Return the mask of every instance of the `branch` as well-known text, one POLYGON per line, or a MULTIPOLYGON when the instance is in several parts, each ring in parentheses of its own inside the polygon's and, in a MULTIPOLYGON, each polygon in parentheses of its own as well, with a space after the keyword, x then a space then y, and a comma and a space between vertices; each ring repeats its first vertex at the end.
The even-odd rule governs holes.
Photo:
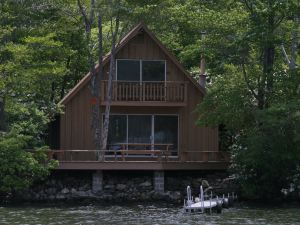
POLYGON ((120 37, 118 41, 117 45, 119 45, 122 38, 120 38, 124 35, 123 34, 129 23, 127 20, 127 23, 124 25, 122 27, 119 33, 120 33, 119 37, 120 37))
POLYGON ((255 93, 253 88, 251 87, 248 77, 245 67, 244 63, 242 63, 241 67, 242 65, 242 67, 244 79, 247 86, 253 96, 258 100, 259 100, 258 97, 259 96, 255 93))
POLYGON ((278 27, 285 17, 285 15, 283 15, 275 21, 274 24, 273 30, 274 30, 278 27))
POLYGON ((282 52, 287 64, 289 65, 287 66, 290 66, 290 62, 291 63, 288 56, 286 52, 283 44, 282 43, 280 47, 282 52))
POLYGON ((94 12, 95 4, 95 0, 91 0, 91 3, 90 16, 89 20, 90 24, 91 28, 92 26, 92 24, 94 20, 94 12))
POLYGON ((82 5, 81 1, 79 0, 77 0, 77 2, 80 12, 81 13, 83 17, 85 22, 85 26, 87 26, 88 22, 88 20, 86 12, 82 5))

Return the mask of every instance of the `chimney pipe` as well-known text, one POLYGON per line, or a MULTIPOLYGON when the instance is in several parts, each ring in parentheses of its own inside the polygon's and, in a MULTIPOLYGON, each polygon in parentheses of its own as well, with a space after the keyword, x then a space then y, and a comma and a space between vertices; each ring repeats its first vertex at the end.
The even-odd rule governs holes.
POLYGON ((200 70, 199 81, 198 81, 201 87, 202 86, 204 88, 206 88, 206 81, 205 66, 205 57, 204 59, 203 55, 201 55, 200 68, 200 70))

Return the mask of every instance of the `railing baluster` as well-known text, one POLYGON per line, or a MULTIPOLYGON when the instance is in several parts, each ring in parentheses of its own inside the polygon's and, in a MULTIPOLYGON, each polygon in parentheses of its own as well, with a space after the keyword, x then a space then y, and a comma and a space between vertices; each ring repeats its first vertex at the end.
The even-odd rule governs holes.
POLYGON ((150 96, 149 100, 151 101, 153 96, 152 93, 152 83, 149 83, 150 91, 150 93, 149 98, 150 96))
POLYGON ((128 100, 128 95, 129 83, 126 83, 125 86, 125 98, 127 102, 128 100))
POLYGON ((113 83, 113 88, 112 92, 113 96, 113 101, 116 101, 117 99, 117 83, 115 80, 113 83))
POLYGON ((169 84, 167 83, 166 83, 164 88, 165 92, 165 101, 168 101, 169 95, 169 87, 168 89, 169 84))
POLYGON ((145 83, 143 83, 142 86, 142 101, 145 101, 145 96, 146 92, 145 87, 145 83))
POLYGON ((157 101, 158 100, 157 96, 158 98, 158 91, 157 93, 158 89, 158 84, 157 83, 155 84, 154 82, 154 86, 155 96, 154 101, 157 101))
POLYGON ((133 86, 132 99, 134 101, 136 101, 135 97, 136 87, 136 83, 134 83, 133 86))
POLYGON ((129 83, 128 86, 128 101, 132 101, 131 96, 132 83, 129 83))

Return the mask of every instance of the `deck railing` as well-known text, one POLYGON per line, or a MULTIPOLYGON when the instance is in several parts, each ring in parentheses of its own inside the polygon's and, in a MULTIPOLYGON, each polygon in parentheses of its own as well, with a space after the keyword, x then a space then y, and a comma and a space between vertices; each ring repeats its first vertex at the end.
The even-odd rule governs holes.
POLYGON ((170 152, 163 150, 49 150, 47 153, 49 159, 55 159, 59 161, 71 162, 78 161, 99 161, 99 157, 103 159, 103 161, 117 162, 122 161, 149 161, 172 162, 176 161, 183 162, 229 162, 229 155, 227 152, 215 151, 191 151, 185 152, 179 156, 175 156, 170 152))
MULTIPOLYGON (((187 82, 172 81, 152 82, 144 81, 146 82, 122 81, 112 81, 112 102, 129 101, 143 101, 164 102, 162 101, 169 102, 186 102, 187 98, 187 82)), ((107 94, 108 81, 104 80, 106 81, 102 81, 101 86, 102 93, 101 95, 102 99, 100 100, 105 101, 107 94)))

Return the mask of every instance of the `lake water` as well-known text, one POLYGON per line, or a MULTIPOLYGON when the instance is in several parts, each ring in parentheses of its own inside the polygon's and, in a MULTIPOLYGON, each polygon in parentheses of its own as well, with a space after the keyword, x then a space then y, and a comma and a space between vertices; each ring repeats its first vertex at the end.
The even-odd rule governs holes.
POLYGON ((231 224, 300 224, 300 206, 286 207, 262 207, 240 206, 222 210, 222 214, 203 215, 199 214, 188 214, 183 212, 180 206, 156 204, 142 205, 135 204, 125 205, 72 205, 56 205, 28 205, 4 207, 0 207, 0 224, 7 224, 11 225, 16 224, 66 224, 70 225, 77 224, 121 225, 129 224, 140 225, 169 225, 178 224, 182 225, 205 224, 231 224))

